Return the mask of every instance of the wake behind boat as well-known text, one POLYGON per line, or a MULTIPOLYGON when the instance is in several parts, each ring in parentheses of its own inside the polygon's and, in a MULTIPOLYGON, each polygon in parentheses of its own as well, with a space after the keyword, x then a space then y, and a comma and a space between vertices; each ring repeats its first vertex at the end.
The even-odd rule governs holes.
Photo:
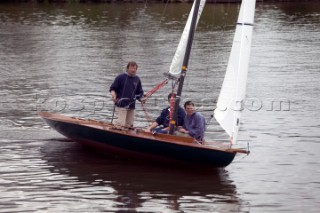
POLYGON ((51 127, 63 135, 85 146, 93 148, 97 150, 116 155, 124 156, 130 158, 137 158, 147 160, 154 160, 167 163, 174 162, 213 167, 226 167, 232 162, 237 153, 249 154, 248 150, 231 148, 232 144, 236 143, 240 121, 240 115, 245 96, 246 85, 251 43, 255 4, 255 0, 243 0, 241 6, 232 48, 229 60, 226 74, 214 114, 217 121, 230 137, 231 143, 226 146, 221 143, 215 142, 206 142, 203 144, 197 144, 193 138, 174 135, 173 126, 175 122, 177 110, 181 96, 183 86, 183 82, 186 75, 192 43, 193 35, 206 0, 195 0, 175 55, 168 76, 174 76, 170 79, 176 82, 172 85, 178 85, 177 97, 173 114, 170 123, 170 134, 153 134, 138 128, 131 128, 119 127, 109 123, 92 120, 85 120, 77 118, 45 112, 38 113, 45 121, 51 127))

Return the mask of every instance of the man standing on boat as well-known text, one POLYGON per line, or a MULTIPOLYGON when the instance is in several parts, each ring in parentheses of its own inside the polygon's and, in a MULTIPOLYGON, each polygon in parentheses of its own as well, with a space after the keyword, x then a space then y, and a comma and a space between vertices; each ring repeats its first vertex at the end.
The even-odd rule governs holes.
POLYGON ((191 101, 186 101, 184 105, 184 106, 187 116, 185 116, 184 121, 183 127, 178 129, 178 131, 183 133, 187 134, 192 137, 198 141, 202 142, 204 138, 205 127, 206 123, 205 124, 205 119, 201 113, 195 111, 195 107, 193 102, 191 101))
MULTIPOLYGON (((171 108, 173 108, 176 96, 176 94, 174 93, 170 93, 168 96, 168 98, 169 106, 163 109, 160 115, 156 120, 156 121, 151 124, 147 129, 146 131, 150 132, 153 131, 153 132, 167 134, 169 130, 170 115, 170 106, 172 106, 171 108)), ((178 117, 176 126, 182 126, 183 124, 184 118, 186 115, 186 114, 183 108, 179 106, 178 111, 178 117)))
POLYGON ((127 64, 127 68, 125 73, 120 74, 116 77, 109 90, 111 94, 113 102, 115 103, 117 114, 118 112, 118 119, 117 124, 121 126, 132 127, 134 123, 134 115, 136 98, 140 101, 144 101, 144 92, 142 88, 141 80, 136 74, 138 66, 136 62, 131 61, 127 64))

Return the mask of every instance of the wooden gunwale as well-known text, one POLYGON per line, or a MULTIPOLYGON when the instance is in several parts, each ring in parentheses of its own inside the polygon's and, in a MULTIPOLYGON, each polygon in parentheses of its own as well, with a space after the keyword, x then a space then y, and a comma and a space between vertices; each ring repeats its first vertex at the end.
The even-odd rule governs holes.
POLYGON ((81 125, 97 129, 102 130, 108 131, 114 133, 125 135, 132 137, 159 141, 167 143, 171 143, 179 145, 195 147, 204 149, 208 149, 226 152, 233 153, 238 153, 249 154, 249 151, 243 149, 231 148, 226 148, 228 149, 223 148, 193 143, 193 139, 188 137, 178 136, 174 135, 158 134, 154 135, 154 134, 148 132, 144 132, 144 130, 136 128, 121 128, 123 129, 116 128, 113 124, 95 120, 88 120, 80 118, 66 116, 64 115, 47 112, 42 111, 38 113, 42 118, 57 121, 61 121, 74 124, 81 125))

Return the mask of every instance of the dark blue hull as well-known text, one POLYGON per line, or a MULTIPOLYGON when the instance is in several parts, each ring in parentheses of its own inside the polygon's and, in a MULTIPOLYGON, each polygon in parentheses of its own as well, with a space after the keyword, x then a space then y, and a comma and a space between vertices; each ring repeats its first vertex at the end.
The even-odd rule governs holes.
POLYGON ((164 162, 168 162, 172 161, 196 165, 215 167, 225 167, 232 162, 237 152, 231 149, 227 150, 217 149, 207 146, 183 141, 184 137, 164 135, 155 136, 149 133, 141 132, 141 133, 135 130, 119 130, 110 128, 110 124, 95 122, 84 121, 64 116, 47 113, 40 113, 40 116, 54 129, 65 136, 84 145, 106 153, 123 156, 130 158, 138 158, 146 160, 154 160, 164 162))

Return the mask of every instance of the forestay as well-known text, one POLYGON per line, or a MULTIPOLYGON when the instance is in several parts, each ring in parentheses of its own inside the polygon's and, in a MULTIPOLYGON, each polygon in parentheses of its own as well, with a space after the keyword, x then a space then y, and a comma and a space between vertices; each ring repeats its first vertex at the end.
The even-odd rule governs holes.
MULTIPOLYGON (((195 6, 196 1, 194 1, 192 8, 189 14, 188 19, 183 32, 181 36, 180 41, 177 48, 171 64, 169 72, 173 75, 179 75, 181 72, 183 62, 186 50, 187 43, 191 25, 192 17, 195 6)), ((201 0, 198 12, 197 23, 199 21, 201 14, 206 2, 206 0, 201 0)))
POLYGON ((255 6, 255 0, 243 0, 241 6, 239 15, 232 47, 230 55, 226 73, 217 103, 217 107, 214 112, 214 116, 218 122, 231 138, 232 143, 236 143, 240 121, 240 114, 243 109, 244 99, 245 99, 247 76, 251 45, 255 6))

